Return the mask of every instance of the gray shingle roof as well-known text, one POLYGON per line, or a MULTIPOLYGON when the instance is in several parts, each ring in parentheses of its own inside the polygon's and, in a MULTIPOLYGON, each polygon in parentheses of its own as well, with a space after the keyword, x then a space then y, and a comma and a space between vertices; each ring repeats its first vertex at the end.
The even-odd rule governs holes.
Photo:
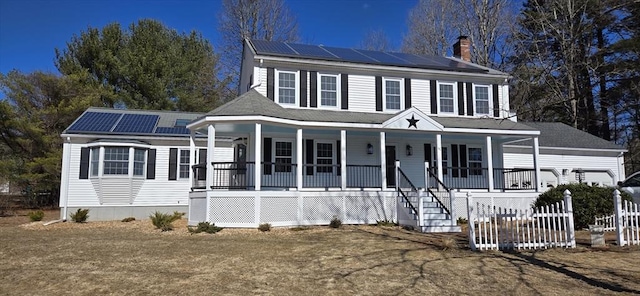
MULTIPOLYGON (((352 123, 381 124, 398 114, 382 113, 371 113, 344 111, 339 111, 312 109, 288 109, 283 107, 267 98, 255 90, 250 91, 206 114, 212 116, 265 116, 277 118, 304 121, 327 122, 352 123)), ((536 131, 536 129, 519 123, 508 120, 485 118, 472 118, 442 117, 432 116, 430 117, 446 128, 461 128, 490 129, 536 131)))
MULTIPOLYGON (((522 123, 540 131, 539 142, 540 147, 580 148, 585 149, 599 149, 622 150, 626 150, 621 146, 585 132, 574 128, 563 123, 555 122, 522 122, 522 123)), ((512 144, 512 145, 525 146, 531 146, 531 140, 525 141, 512 144)))

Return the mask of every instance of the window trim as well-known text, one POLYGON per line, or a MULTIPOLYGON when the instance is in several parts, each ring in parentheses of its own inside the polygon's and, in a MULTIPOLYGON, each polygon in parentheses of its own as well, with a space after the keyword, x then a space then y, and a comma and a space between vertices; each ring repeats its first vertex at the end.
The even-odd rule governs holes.
POLYGON ((474 110, 474 116, 489 116, 493 117, 493 115, 491 111, 493 110, 493 103, 492 96, 491 85, 483 84, 474 84, 476 83, 472 84, 473 89, 472 94, 473 92, 473 101, 474 107, 473 112, 474 110), (488 112, 486 113, 478 113, 477 102, 477 96, 476 87, 486 87, 488 96, 487 95, 488 108, 488 112))
POLYGON ((341 74, 323 73, 317 73, 317 92, 318 104, 318 108, 335 109, 341 109, 341 74), (334 77, 336 80, 336 106, 326 105, 322 104, 322 76, 334 77))
POLYGON ((101 161, 102 147, 98 147, 94 146, 95 147, 89 147, 90 151, 89 172, 89 178, 98 177, 102 176, 101 171, 101 161), (95 155, 97 155, 97 159, 93 159, 95 155), (95 169, 95 174, 94 172, 95 169))
POLYGON ((436 89, 437 105, 438 114, 447 115, 457 115, 459 110, 457 94, 456 87, 457 82, 441 81, 437 81, 436 85, 436 89), (441 93, 440 86, 442 85, 448 85, 452 86, 452 90, 453 98, 452 96, 453 104, 453 110, 452 112, 442 111, 442 105, 440 91, 441 93))
MULTIPOLYGON (((146 177, 146 165, 148 161, 148 150, 139 148, 130 148, 130 154, 132 149, 133 149, 133 157, 132 164, 133 162, 132 171, 132 176, 136 178, 145 177, 146 177), (135 169, 136 160, 135 157, 136 155, 136 151, 142 151, 142 153, 143 159, 141 164, 142 166, 142 174, 136 174, 135 169)), ((140 161, 137 162, 140 163, 140 161)))
POLYGON ((284 70, 274 69, 274 102, 280 105, 287 106, 299 106, 300 98, 299 90, 300 78, 300 74, 298 70, 284 70), (280 102, 280 88, 279 75, 282 73, 294 74, 294 96, 295 98, 293 103, 284 103, 280 102))
POLYGON ((398 112, 404 110, 405 110, 405 104, 404 99, 405 95, 404 84, 404 78, 387 77, 383 77, 382 80, 382 96, 383 100, 382 105, 383 112, 398 112), (399 91, 400 109, 388 109, 387 106, 387 96, 386 85, 388 81, 397 81, 399 84, 399 91))
POLYGON ((190 179, 191 171, 190 167, 191 155, 191 150, 189 149, 182 149, 178 148, 177 172, 176 176, 178 180, 183 179, 190 179), (186 165, 187 169, 187 175, 186 177, 182 177, 181 172, 181 167, 186 165), (185 164, 182 163, 182 152, 187 152, 187 163, 185 164))
MULTIPOLYGON (((320 140, 316 139, 315 141, 314 139, 314 155, 315 173, 318 174, 337 174, 337 168, 333 166, 336 162, 336 145, 335 141, 328 140, 324 139, 325 140, 320 140), (331 145, 332 150, 330 160, 331 158, 331 172, 327 172, 319 171, 318 154, 318 144, 327 144, 331 145)), ((329 159, 329 157, 323 157, 320 159, 329 159)))
POLYGON ((131 168, 133 160, 131 156, 131 147, 113 146, 106 146, 102 148, 104 149, 104 153, 102 153, 102 157, 101 162, 103 163, 102 176, 131 176, 133 172, 131 168), (126 152, 126 161, 124 160, 114 159, 106 160, 107 153, 107 149, 121 149, 126 152), (107 167, 107 162, 116 164, 117 163, 126 164, 126 173, 107 173, 107 169, 111 170, 113 169, 117 170, 119 168, 111 168, 111 166, 107 167))
POLYGON ((296 150, 295 141, 291 139, 279 138, 273 138, 272 141, 272 155, 273 163, 272 161, 273 169, 273 173, 288 174, 294 173, 297 171, 293 168, 295 157, 295 152, 296 150), (276 145, 277 142, 286 143, 290 143, 291 145, 291 157, 290 155, 291 162, 291 166, 290 167, 291 171, 280 171, 276 170, 277 166, 276 162, 276 158, 287 158, 285 157, 277 156, 276 145))

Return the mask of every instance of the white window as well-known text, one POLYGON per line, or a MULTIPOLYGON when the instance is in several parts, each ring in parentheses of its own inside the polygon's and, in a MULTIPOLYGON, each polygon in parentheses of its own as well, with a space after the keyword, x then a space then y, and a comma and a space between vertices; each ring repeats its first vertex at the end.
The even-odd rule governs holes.
POLYGON ((136 148, 135 150, 134 148, 134 160, 133 175, 136 176, 144 176, 145 160, 146 156, 146 152, 144 149, 140 149, 136 148))
POLYGON ((385 106, 385 110, 403 110, 403 106, 402 93, 402 84, 400 79, 384 79, 384 90, 385 106))
POLYGON ((277 96, 279 104, 296 104, 297 93, 296 89, 297 81, 297 72, 282 71, 278 71, 277 84, 277 96))
POLYGON ((190 167, 190 150, 180 150, 179 165, 179 176, 181 179, 184 178, 189 178, 190 174, 189 165, 190 167))
POLYGON ((103 175, 128 175, 129 159, 129 147, 104 147, 104 166, 103 175))
POLYGON ((468 148, 468 165, 470 169, 469 172, 470 175, 483 175, 482 170, 482 149, 480 148, 468 148))
POLYGON ((333 157, 334 153, 333 148, 333 143, 327 142, 316 142, 316 155, 317 173, 333 173, 333 165, 334 161, 333 157))
POLYGON ((288 172, 288 173, 292 172, 292 142, 282 141, 275 141, 275 172, 288 172))
POLYGON ((474 85, 475 105, 475 114, 480 115, 489 115, 491 108, 491 104, 490 106, 491 101, 489 89, 489 86, 481 85, 474 85))
POLYGON ((454 83, 438 83, 438 89, 439 111, 441 113, 455 113, 456 109, 455 95, 454 88, 454 83))
POLYGON ((319 84, 320 84, 318 88, 320 93, 319 95, 320 99, 320 105, 326 107, 337 107, 339 103, 340 98, 339 91, 339 82, 338 75, 319 74, 319 84))
POLYGON ((99 174, 100 151, 100 147, 95 147, 91 148, 91 159, 90 163, 91 171, 91 176, 98 176, 99 174))

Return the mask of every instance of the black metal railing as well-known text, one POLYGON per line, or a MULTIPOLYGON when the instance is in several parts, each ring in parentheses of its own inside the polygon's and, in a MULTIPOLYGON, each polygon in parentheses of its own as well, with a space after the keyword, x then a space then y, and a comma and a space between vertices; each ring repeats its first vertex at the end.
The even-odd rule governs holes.
POLYGON ((400 193, 404 201, 409 207, 415 215, 419 217, 418 219, 420 220, 424 218, 419 216, 419 212, 417 207, 422 205, 418 205, 419 199, 419 193, 417 189, 414 185, 401 169, 402 168, 397 168, 398 175, 397 179, 398 181, 396 186, 396 190, 400 193))
POLYGON ((429 175, 427 179, 434 182, 434 186, 427 186, 426 188, 430 195, 434 197, 440 205, 450 216, 452 212, 451 190, 442 180, 438 179, 437 174, 435 169, 428 169, 427 171, 429 175))
POLYGON ((201 189, 199 190, 206 189, 206 166, 205 162, 200 164, 196 164, 192 166, 193 178, 191 189, 194 190, 201 189))
POLYGON ((382 188, 381 173, 381 165, 353 165, 347 164, 347 181, 346 188, 382 188))
MULTIPOLYGON (((449 188, 468 189, 489 189, 488 172, 488 168, 454 167, 447 167, 443 169, 443 180, 440 182, 446 183, 449 188)), ((430 173, 429 184, 427 187, 437 187, 438 183, 437 178, 437 168, 429 168, 430 173)))
POLYGON ((303 164, 303 188, 341 188, 341 169, 340 165, 330 164, 303 164))
POLYGON ((494 171, 494 188, 504 190, 525 190, 536 189, 535 169, 525 169, 503 168, 494 168, 493 173, 494 171))
POLYGON ((285 163, 263 162, 262 165, 261 188, 267 189, 270 188, 297 188, 297 164, 285 163))
POLYGON ((255 162, 212 162, 213 170, 213 183, 211 187, 213 189, 237 189, 242 190, 255 185, 253 181, 255 162))

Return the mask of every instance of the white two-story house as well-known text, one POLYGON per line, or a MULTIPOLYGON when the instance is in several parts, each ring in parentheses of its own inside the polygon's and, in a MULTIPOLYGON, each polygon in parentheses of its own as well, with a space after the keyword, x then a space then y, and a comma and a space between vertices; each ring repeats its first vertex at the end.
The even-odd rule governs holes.
MULTIPOLYGON (((155 112, 89 109, 62 136, 67 138, 63 165, 64 209, 82 207, 73 201, 75 182, 101 191, 96 195, 106 196, 105 186, 129 181, 128 194, 122 201, 134 208, 150 174, 167 173, 163 178, 184 180, 161 184, 182 192, 173 201, 181 201, 188 211, 190 224, 207 220, 223 227, 255 227, 262 222, 280 226, 326 224, 334 217, 353 224, 390 220, 412 225, 426 231, 456 231, 455 218, 465 215, 464 198, 469 191, 476 197, 498 205, 526 208, 546 187, 573 181, 572 174, 579 176, 579 181, 609 186, 624 178, 621 147, 558 123, 547 123, 550 130, 562 130, 561 134, 545 133, 541 126, 517 122, 509 107, 509 74, 470 63, 469 40, 462 36, 454 47, 455 57, 437 57, 255 40, 245 40, 242 61, 239 97, 205 114, 192 114, 174 135, 155 133, 179 116, 155 112), (99 133, 83 130, 78 121, 101 114, 119 113, 123 117, 137 112, 157 117, 155 125, 150 118, 147 132, 116 133, 123 118, 115 119, 99 133), (128 166, 127 173, 113 174, 113 159, 120 153, 112 149, 125 146, 128 153, 120 167, 128 166), (553 140, 558 137, 570 138, 568 134, 587 141, 580 143, 553 140)), ((97 212, 103 203, 94 204, 97 212)), ((158 190, 150 194, 163 195, 158 190)), ((95 200, 110 200, 100 196, 95 200)))

